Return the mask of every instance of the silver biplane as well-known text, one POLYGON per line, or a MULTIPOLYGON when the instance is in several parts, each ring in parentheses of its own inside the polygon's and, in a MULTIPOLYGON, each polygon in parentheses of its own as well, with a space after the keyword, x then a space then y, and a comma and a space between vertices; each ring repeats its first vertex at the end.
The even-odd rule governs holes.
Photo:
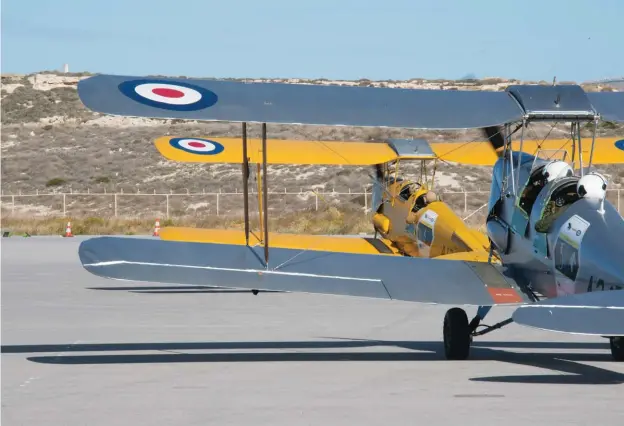
POLYGON ((266 123, 444 129, 483 128, 496 154, 486 227, 490 243, 490 260, 440 259, 270 247, 265 239, 264 246, 102 237, 84 241, 79 248, 80 261, 89 272, 105 278, 139 281, 339 295, 453 305, 443 321, 444 348, 447 359, 467 359, 473 338, 514 323, 548 330, 608 337, 614 360, 624 361, 624 220, 606 197, 607 180, 592 169, 594 157, 610 157, 601 163, 624 163, 624 140, 608 146, 595 144, 598 121, 624 122, 624 93, 612 92, 587 93, 578 85, 514 85, 501 92, 422 90, 259 83, 173 78, 152 78, 100 75, 82 80, 77 87, 82 102, 92 110, 106 114, 158 118, 263 123, 263 155, 266 168, 266 123), (573 145, 571 157, 555 160, 523 152, 526 126, 536 122, 570 122, 573 145), (517 305, 512 318, 489 327, 480 324, 494 305, 517 305), (594 136, 588 152, 581 142, 581 125, 594 124, 594 136), (478 307, 471 321, 462 306, 478 307), (589 156, 588 166, 583 165, 583 155, 589 156), (512 143, 512 136, 519 135, 519 142, 512 143))

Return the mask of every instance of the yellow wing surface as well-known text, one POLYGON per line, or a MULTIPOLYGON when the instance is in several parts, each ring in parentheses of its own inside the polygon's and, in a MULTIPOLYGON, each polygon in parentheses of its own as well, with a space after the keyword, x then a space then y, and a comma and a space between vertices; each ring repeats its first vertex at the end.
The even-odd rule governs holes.
MULTIPOLYGON (((498 158, 488 141, 476 141, 474 142, 445 142, 431 143, 431 148, 440 159, 451 162, 455 162, 463 164, 483 166, 492 166, 498 158)), ((525 140, 521 151, 534 155, 537 154, 538 148, 541 152, 540 157, 556 159, 564 159, 562 154, 566 152, 565 161, 571 161, 573 148, 573 142, 569 139, 549 139, 544 141, 538 140, 525 140)), ((593 164, 624 164, 624 139, 620 137, 596 138, 593 159, 593 164)), ((585 139, 582 148, 583 163, 588 164, 591 151, 591 139, 585 139)), ((512 146, 515 151, 520 150, 520 141, 513 141, 512 146)), ((579 153, 575 152, 575 158, 578 165, 579 153)))
MULTIPOLYGON (((314 164, 335 165, 372 165, 388 162, 397 158, 396 152, 386 143, 322 141, 287 140, 269 139, 267 143, 267 164, 297 164, 310 165, 314 164)), ((243 163, 243 146, 240 138, 218 138, 162 137, 155 140, 156 148, 165 158, 180 162, 213 163, 243 163)), ((260 139, 247 139, 247 155, 250 163, 262 163, 262 143, 260 139)))
MULTIPOLYGON (((470 165, 492 166, 498 158, 488 141, 460 142, 436 142, 429 144, 431 156, 404 152, 397 153, 388 142, 287 140, 267 139, 267 164, 299 164, 306 165, 321 164, 325 165, 362 166, 381 164, 398 159, 439 158, 446 161, 470 165)), ((158 150, 165 158, 179 162, 212 163, 243 163, 243 146, 240 138, 222 138, 162 137, 155 140, 155 144, 158 150)), ((539 155, 546 158, 561 159, 572 160, 573 146, 571 139, 551 139, 545 140, 524 140, 523 151, 534 155, 540 151, 539 155)), ((593 160, 593 164, 624 164, 624 139, 617 137, 596 138, 593 160)), ((247 155, 251 163, 262 163, 262 145, 260 139, 248 139, 248 148, 247 155)), ((588 162, 592 143, 587 139, 583 146, 582 152, 584 163, 588 162)), ((513 150, 520 150, 520 141, 514 141, 513 150)), ((575 157, 578 161, 579 153, 575 152, 575 157)))
MULTIPOLYGON (((363 254, 382 254, 391 255, 398 253, 392 246, 390 242, 361 237, 350 237, 273 233, 269 232, 269 246, 279 248, 363 254)), ((182 227, 167 227, 160 230, 160 238, 164 240, 200 243, 211 243, 235 245, 246 245, 244 230, 206 229, 182 227)), ((250 232, 249 245, 253 246, 257 245, 262 246, 262 242, 255 232, 250 232)))

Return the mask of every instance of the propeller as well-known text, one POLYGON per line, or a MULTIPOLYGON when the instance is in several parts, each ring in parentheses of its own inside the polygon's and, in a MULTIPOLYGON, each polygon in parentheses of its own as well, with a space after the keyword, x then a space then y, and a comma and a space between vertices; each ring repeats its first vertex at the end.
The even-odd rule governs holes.
POLYGON ((482 129, 484 133, 491 145, 493 149, 499 157, 501 156, 503 147, 505 142, 503 134, 503 129, 499 126, 490 126, 482 129))

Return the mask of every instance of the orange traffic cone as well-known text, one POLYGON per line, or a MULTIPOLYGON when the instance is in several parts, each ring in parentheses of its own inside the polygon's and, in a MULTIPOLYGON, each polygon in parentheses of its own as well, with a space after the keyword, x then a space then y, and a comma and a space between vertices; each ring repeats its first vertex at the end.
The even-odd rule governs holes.
POLYGON ((68 222, 66 227, 66 231, 64 237, 73 237, 73 235, 71 229, 71 222, 68 222))
POLYGON ((159 219, 156 219, 154 230, 153 232, 153 236, 159 236, 160 228, 160 223, 159 219))

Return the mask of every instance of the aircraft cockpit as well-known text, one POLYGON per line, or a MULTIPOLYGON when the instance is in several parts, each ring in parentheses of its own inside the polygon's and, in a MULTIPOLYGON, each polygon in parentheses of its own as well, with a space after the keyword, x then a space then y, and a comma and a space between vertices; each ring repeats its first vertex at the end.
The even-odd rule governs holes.
POLYGON ((546 183, 543 173, 545 165, 541 165, 532 172, 519 200, 519 205, 529 216, 534 203, 539 193, 546 183))
POLYGON ((530 215, 534 204, 543 189, 548 183, 561 178, 570 177, 574 175, 572 168, 564 161, 556 160, 536 167, 531 173, 527 183, 523 190, 518 203, 519 207, 528 215, 530 215))
POLYGON ((580 177, 576 176, 569 176, 554 182, 553 188, 549 188, 549 195, 541 200, 542 202, 536 205, 537 213, 539 213, 539 217, 535 216, 535 230, 540 233, 545 233, 549 231, 551 225, 563 211, 564 211, 572 204, 581 198, 577 191, 577 187, 580 177))

